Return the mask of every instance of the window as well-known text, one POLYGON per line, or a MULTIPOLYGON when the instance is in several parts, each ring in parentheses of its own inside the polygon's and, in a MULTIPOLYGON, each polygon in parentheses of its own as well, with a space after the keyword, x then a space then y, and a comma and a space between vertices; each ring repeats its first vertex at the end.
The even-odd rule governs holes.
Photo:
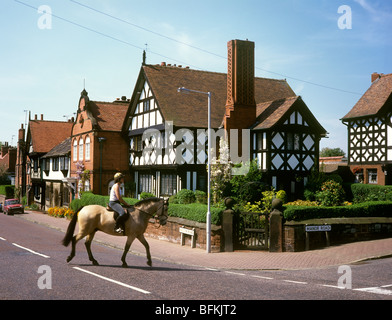
POLYGON ((46 159, 48 158, 44 159, 43 160, 43 167, 45 171, 49 171, 50 169, 50 159, 46 159))
POLYGON ((161 185, 160 192, 161 190, 161 195, 165 195, 170 196, 176 194, 177 188, 177 176, 173 174, 161 174, 161 185))
POLYGON ((287 150, 293 151, 292 150, 298 151, 299 149, 300 151, 300 135, 296 133, 295 134, 291 133, 287 133, 287 150))
POLYGON ((88 137, 86 138, 85 149, 85 158, 86 160, 90 160, 90 138, 88 137))
POLYGON ((59 158, 53 158, 52 161, 52 171, 58 171, 59 169, 59 158))
POLYGON ((73 147, 73 161, 77 161, 78 158, 77 157, 78 144, 76 140, 74 140, 73 147))
POLYGON ((66 157, 60 157, 59 162, 60 160, 60 170, 63 171, 67 171, 69 168, 69 163, 68 165, 69 157, 64 156, 66 157))
POLYGON ((84 145, 83 147, 84 142, 82 138, 81 138, 79 142, 79 159, 80 161, 83 160, 83 155, 84 145))
POLYGON ((135 136, 131 138, 130 143, 130 147, 131 151, 142 151, 142 136, 135 136))
POLYGON ((147 100, 143 102, 143 112, 147 112, 150 111, 150 100, 147 100))
POLYGON ((368 183, 371 184, 377 184, 377 169, 368 169, 368 183))
POLYGON ((151 193, 152 191, 152 176, 148 174, 141 174, 139 177, 139 192, 147 192, 151 193))

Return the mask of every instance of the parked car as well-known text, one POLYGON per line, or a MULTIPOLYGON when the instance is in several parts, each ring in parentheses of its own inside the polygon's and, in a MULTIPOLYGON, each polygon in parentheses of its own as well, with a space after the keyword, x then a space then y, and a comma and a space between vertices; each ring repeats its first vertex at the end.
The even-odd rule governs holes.
POLYGON ((3 206, 3 210, 4 214, 11 215, 16 214, 14 213, 19 213, 23 214, 24 212, 24 208, 22 204, 16 199, 6 199, 3 206))

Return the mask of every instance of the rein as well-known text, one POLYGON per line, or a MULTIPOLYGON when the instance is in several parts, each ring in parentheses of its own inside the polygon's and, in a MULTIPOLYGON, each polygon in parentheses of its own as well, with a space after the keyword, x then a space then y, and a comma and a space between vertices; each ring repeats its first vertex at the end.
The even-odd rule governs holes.
MULTIPOLYGON (((165 204, 164 200, 163 203, 153 214, 150 213, 135 207, 138 210, 143 213, 144 213, 149 216, 155 218, 155 220, 159 220, 158 219, 159 216, 156 215, 161 208, 162 208, 162 214, 160 215, 164 215, 167 219, 168 216, 164 214, 164 212, 163 208, 165 204)), ((161 227, 160 223, 159 226, 156 228, 160 228, 161 227)))

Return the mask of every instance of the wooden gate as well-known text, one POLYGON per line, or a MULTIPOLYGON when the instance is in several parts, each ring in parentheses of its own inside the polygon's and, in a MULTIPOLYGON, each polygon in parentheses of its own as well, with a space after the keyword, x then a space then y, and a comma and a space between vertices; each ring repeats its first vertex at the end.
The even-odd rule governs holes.
POLYGON ((268 250, 269 246, 269 229, 268 214, 248 212, 241 212, 240 214, 236 214, 233 220, 234 245, 234 249, 247 249, 268 250))

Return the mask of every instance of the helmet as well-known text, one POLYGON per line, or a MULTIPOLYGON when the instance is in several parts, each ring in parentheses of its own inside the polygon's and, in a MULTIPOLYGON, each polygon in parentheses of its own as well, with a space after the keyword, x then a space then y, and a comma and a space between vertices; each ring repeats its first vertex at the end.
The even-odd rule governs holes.
POLYGON ((123 174, 119 172, 120 173, 116 173, 114 176, 114 179, 118 180, 124 177, 124 175, 123 174))

